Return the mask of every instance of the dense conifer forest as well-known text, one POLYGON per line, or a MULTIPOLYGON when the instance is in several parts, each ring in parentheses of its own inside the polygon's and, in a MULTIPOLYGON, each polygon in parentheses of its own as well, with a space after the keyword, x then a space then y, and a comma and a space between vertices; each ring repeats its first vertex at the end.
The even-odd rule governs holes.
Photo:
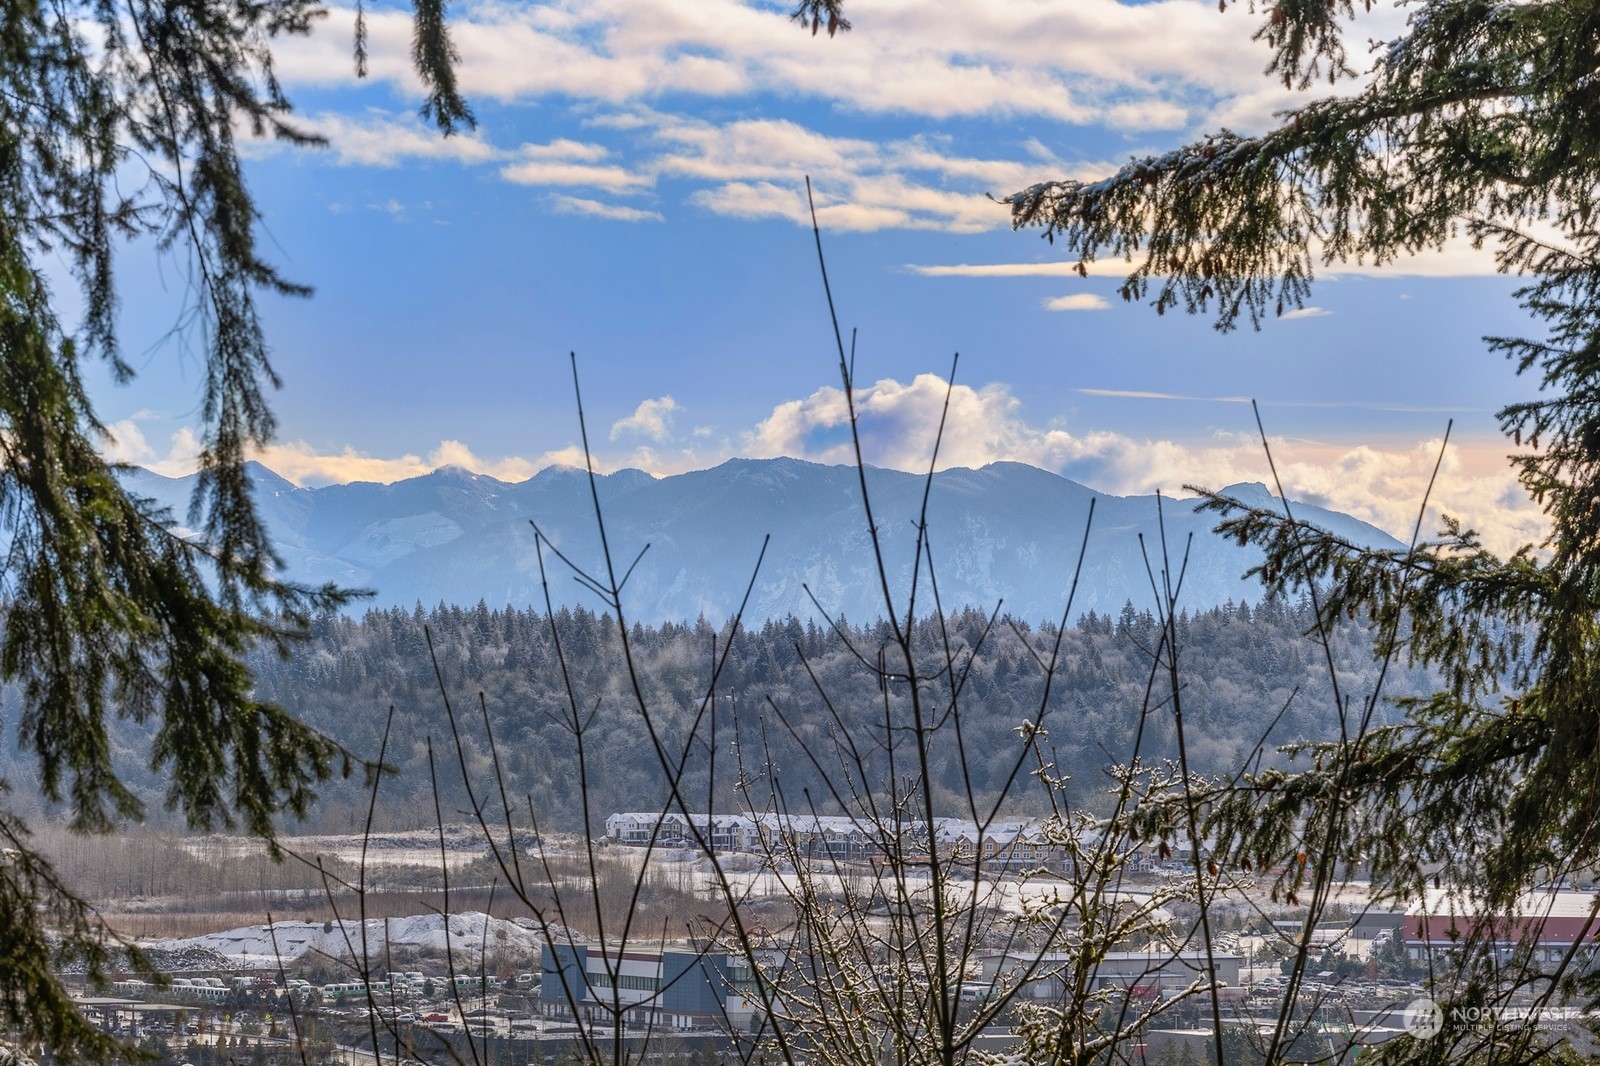
MULTIPOLYGON (((491 791, 495 755, 521 822, 530 810, 546 828, 572 830, 582 824, 576 749, 567 680, 582 711, 591 820, 619 810, 656 808, 668 798, 658 760, 637 713, 616 620, 587 610, 562 610, 552 623, 543 613, 480 604, 371 611, 356 619, 330 613, 317 622, 312 640, 286 660, 263 654, 254 659, 258 691, 369 759, 377 755, 389 709, 395 710, 378 819, 391 828, 434 824, 428 760, 431 737, 446 821, 465 809, 461 764, 481 794, 491 791), (458 724, 453 735, 429 652, 428 636, 458 724), (485 712, 496 744, 492 752, 484 728, 485 712)), ((790 809, 830 810, 823 778, 837 767, 830 748, 836 720, 865 726, 868 735, 903 694, 893 679, 881 686, 872 666, 887 626, 842 622, 838 630, 791 618, 730 633, 707 622, 632 627, 627 635, 641 687, 672 750, 688 749, 685 797, 696 808, 769 807, 776 785, 790 809), (726 649, 713 715, 706 703, 714 655, 726 649)), ((1177 626, 1188 753, 1193 770, 1233 774, 1265 738, 1267 762, 1281 743, 1338 735, 1337 719, 1324 647, 1313 638, 1310 606, 1272 599, 1180 614, 1177 626)), ((1145 697, 1160 628, 1154 615, 1128 604, 1116 617, 1088 613, 1064 634, 1044 720, 1056 768, 1071 776, 1074 802, 1092 807, 1107 788, 1106 767, 1129 759, 1142 722, 1145 761, 1175 756, 1172 708, 1145 697)), ((1017 755, 1020 724, 1038 711, 1056 629, 968 610, 918 623, 928 678, 945 668, 944 637, 953 645, 963 704, 962 735, 938 743, 932 773, 954 797, 965 771, 982 791, 999 790, 1017 755)), ((1330 650, 1344 698, 1360 700, 1379 676, 1364 626, 1344 622, 1331 633, 1330 650)), ((330 829, 365 812, 365 799, 356 776, 326 789, 318 820, 330 829)), ((1390 665, 1384 689, 1395 696, 1429 691, 1427 676, 1390 665)), ((1013 801, 1020 812, 1045 801, 1025 788, 1013 801)))

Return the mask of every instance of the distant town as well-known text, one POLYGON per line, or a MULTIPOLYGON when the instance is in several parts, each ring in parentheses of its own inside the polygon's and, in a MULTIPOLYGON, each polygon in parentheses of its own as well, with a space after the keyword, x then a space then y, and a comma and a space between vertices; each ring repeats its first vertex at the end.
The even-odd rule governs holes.
MULTIPOLYGON (((742 928, 666 940, 643 930, 601 934, 531 916, 505 918, 467 911, 330 921, 280 920, 192 937, 144 942, 150 970, 123 968, 108 988, 91 988, 69 972, 85 1016, 106 1031, 175 1062, 334 1063, 449 1062, 558 1063, 592 1044, 620 1046, 682 1062, 748 1061, 790 1008, 773 998, 794 997, 828 967, 793 929, 751 918, 742 928)), ((959 1010, 975 1014, 999 997, 1009 1005, 972 1037, 984 1049, 1013 1046, 1018 1012, 1067 1004, 1077 995, 1149 1018, 1136 1032, 1148 1063, 1202 1061, 1213 1046, 1218 1015, 1232 1038, 1268 1042, 1287 1016, 1295 1054, 1350 1060, 1360 1048, 1411 1035, 1428 1025, 1535 1027, 1558 1036, 1578 1030, 1579 1010, 1529 994, 1468 1013, 1440 998, 1438 1019, 1417 1013, 1439 991, 1432 981, 1480 915, 1462 913, 1442 891, 1398 911, 1369 907, 1363 882, 1351 879, 1322 921, 1308 925, 1294 909, 1247 892, 1214 899, 1211 942, 1198 941, 1196 922, 1159 905, 1143 907, 1144 930, 1091 960, 1086 990, 1072 987, 1084 975, 1073 922, 1055 923, 1052 943, 999 934, 992 919, 951 989, 959 1010)), ((750 908, 794 893, 796 857, 838 911, 870 926, 892 926, 881 830, 846 817, 625 812, 610 815, 594 853, 634 871, 666 870, 694 897, 716 878, 736 880, 750 908)), ((1078 842, 1063 841, 1042 818, 978 823, 942 818, 931 828, 903 825, 911 867, 894 869, 902 899, 915 900, 930 860, 967 865, 974 909, 1017 916, 1047 914, 1078 842)), ((1596 951, 1592 890, 1553 889, 1529 894, 1513 915, 1495 916, 1496 952, 1552 964, 1596 951)), ((1194 877, 1192 868, 1151 848, 1130 858, 1118 890, 1127 905, 1160 898, 1166 885, 1194 877)), ((425 839, 390 836, 368 852, 369 866, 389 881, 401 876, 425 839)), ((472 827, 454 827, 450 852, 466 864, 485 859, 461 854, 472 827)), ((571 859, 582 852, 568 839, 540 853, 571 859)), ((361 839, 316 839, 346 855, 361 839)))

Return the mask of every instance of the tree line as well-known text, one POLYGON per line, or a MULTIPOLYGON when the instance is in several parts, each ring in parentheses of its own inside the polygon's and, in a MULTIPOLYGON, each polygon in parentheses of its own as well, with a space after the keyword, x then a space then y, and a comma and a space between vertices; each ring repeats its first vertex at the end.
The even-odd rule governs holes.
MULTIPOLYGON (((432 780, 437 780, 446 820, 463 809, 462 769, 480 792, 493 780, 496 762, 518 815, 531 811, 548 829, 581 829, 575 726, 564 709, 566 685, 587 696, 583 726, 591 821, 620 810, 659 809, 668 802, 667 786, 643 724, 628 710, 629 677, 617 622, 609 614, 563 608, 552 617, 532 609, 496 608, 478 605, 374 609, 357 618, 330 613, 314 620, 310 640, 285 659, 264 650, 251 657, 257 697, 279 705, 364 758, 375 759, 394 708, 378 808, 380 824, 400 828, 434 824, 432 780), (456 731, 445 711, 446 696, 456 711, 456 731)), ((887 640, 886 624, 843 621, 832 627, 791 617, 733 630, 706 621, 630 626, 627 635, 640 685, 661 715, 664 743, 685 755, 684 796, 692 806, 722 810, 760 808, 775 784, 794 807, 807 793, 824 814, 833 738, 846 723, 868 730, 903 693, 877 673, 876 652, 887 640), (711 696, 714 655, 726 655, 711 696)), ((1256 758, 1272 764, 1280 744, 1336 736, 1325 651, 1305 635, 1313 623, 1309 602, 1271 598, 1179 614, 1177 626, 1191 769, 1204 774, 1233 774, 1256 758)), ((1105 770, 1129 759, 1142 728, 1143 760, 1175 757, 1172 714, 1146 694, 1161 628, 1155 616, 1128 603, 1116 617, 1090 611, 1065 633, 1045 719, 1056 768, 1074 778, 1083 804, 1105 792, 1105 770)), ((916 638, 929 657, 925 677, 953 670, 973 714, 960 741, 941 744, 929 771, 954 806, 966 774, 980 793, 999 793, 1018 749, 1017 727, 1044 695, 1045 676, 1038 664, 1056 638, 1056 626, 988 616, 970 608, 918 622, 916 638), (940 632, 948 634, 957 655, 945 663, 940 632)), ((1328 646, 1344 693, 1365 692, 1378 682, 1367 627, 1351 621, 1334 629, 1328 646)), ((355 776, 327 785, 316 828, 335 830, 366 811, 364 781, 355 776)), ((1425 671, 1390 668, 1384 691, 1402 696, 1431 690, 1425 671)))

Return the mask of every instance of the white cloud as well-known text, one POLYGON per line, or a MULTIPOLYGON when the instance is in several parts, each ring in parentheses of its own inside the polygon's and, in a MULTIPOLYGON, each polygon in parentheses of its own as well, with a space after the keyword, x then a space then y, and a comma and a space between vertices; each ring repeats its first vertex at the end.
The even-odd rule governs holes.
POLYGON ((866 231, 890 228, 939 229, 954 232, 979 232, 1009 225, 1009 209, 990 198, 1026 183, 1039 165, 1032 162, 964 156, 942 138, 918 137, 884 141, 829 136, 785 119, 742 120, 721 125, 685 117, 643 113, 653 138, 662 151, 645 165, 663 176, 701 182, 690 201, 715 213, 744 218, 776 218, 809 226, 810 215, 804 192, 805 178, 810 177, 820 224, 833 231, 866 231))
MULTIPOLYGON (((587 114, 590 128, 618 135, 618 144, 559 140, 513 148, 496 147, 479 132, 443 138, 413 115, 371 111, 358 115, 318 114, 305 124, 329 137, 339 163, 385 165, 418 158, 501 165, 506 181, 624 193, 652 186, 659 175, 688 181, 692 203, 733 217, 805 219, 796 191, 805 172, 815 176, 829 225, 837 229, 932 228, 971 233, 1007 225, 1006 209, 987 200, 1047 178, 1104 176, 1108 164, 1064 163, 1036 136, 1016 146, 1021 159, 977 159, 947 144, 850 142, 766 118, 717 123, 647 113, 656 100, 710 102, 770 98, 820 102, 848 113, 937 120, 956 118, 1102 126, 1123 134, 1139 130, 1193 132, 1225 126, 1246 133, 1272 125, 1274 112, 1308 99, 1260 73, 1268 51, 1251 37, 1261 17, 1236 4, 1220 15, 1213 0, 1040 0, 951 4, 937 0, 856 0, 856 31, 828 41, 795 28, 784 5, 762 0, 570 0, 535 5, 480 0, 455 11, 450 28, 460 57, 459 84, 468 97, 526 104, 553 102, 587 114)), ((310 36, 276 44, 276 72, 290 85, 354 85, 348 44, 354 11, 340 7, 310 36)), ((368 11, 370 77, 417 99, 421 90, 411 63, 411 20, 407 11, 368 11)), ((1361 264, 1326 267, 1321 273, 1480 274, 1492 269, 1484 253, 1452 247, 1379 268, 1361 264)), ((1405 12, 1380 4, 1356 18, 1350 37, 1383 40, 1404 28, 1405 12)), ((1332 91, 1351 92, 1357 80, 1341 81, 1332 91)))
POLYGON ((135 418, 128 418, 106 426, 101 448, 101 452, 107 460, 114 462, 141 464, 153 460, 157 455, 147 441, 135 418))
MULTIPOLYGON (((1166 0, 1136 5, 1113 0, 1034 0, 1029 4, 942 4, 927 0, 863 0, 852 13, 859 31, 826 41, 798 31, 778 5, 742 0, 568 0, 552 5, 515 5, 484 0, 457 13, 452 21, 461 88, 469 96, 525 103, 556 99, 583 109, 620 109, 622 114, 590 116, 591 128, 640 134, 640 144, 599 144, 566 140, 499 150, 472 133, 443 139, 411 115, 318 116, 309 124, 330 137, 340 162, 385 165, 409 158, 447 158, 476 163, 499 162, 504 179, 527 184, 581 186, 618 192, 649 186, 658 174, 695 183, 690 199, 710 210, 740 217, 804 219, 794 191, 809 172, 820 190, 830 226, 841 229, 934 228, 971 232, 1005 226, 1007 211, 989 200, 1047 177, 1100 177, 1060 161, 1037 137, 1016 146, 1021 159, 979 159, 932 139, 881 143, 823 136, 793 123, 761 118, 719 123, 648 113, 648 102, 670 96, 701 100, 769 95, 829 102, 855 112, 929 118, 1030 116, 1074 124, 1101 123, 1123 130, 1193 127, 1221 99, 1261 87, 1260 48, 1249 41, 1248 22, 1218 15, 1208 0, 1166 0)), ((311 38, 287 40, 278 47, 277 71, 289 83, 352 84, 347 38, 354 12, 340 8, 311 38)), ((400 10, 368 12, 370 76, 415 96, 421 92, 410 62, 410 18, 400 10)))
POLYGON ((277 443, 257 450, 253 456, 277 473, 298 484, 311 485, 366 481, 387 483, 423 475, 444 466, 456 466, 510 482, 523 481, 546 466, 571 461, 571 450, 564 449, 529 458, 515 456, 495 458, 481 457, 460 441, 446 440, 423 456, 409 453, 394 457, 378 457, 347 447, 335 453, 321 450, 304 441, 277 443))
POLYGON ((387 214, 395 220, 403 220, 407 214, 407 206, 392 197, 384 202, 367 204, 367 209, 387 214))
MULTIPOLYGON (((1448 240, 1441 249, 1427 249, 1379 265, 1370 261, 1322 263, 1319 257, 1314 259, 1316 276, 1323 279, 1352 276, 1373 277, 1422 277, 1441 278, 1490 275, 1498 272, 1490 248, 1474 248, 1469 238, 1458 236, 1448 240)), ((906 264, 904 269, 913 274, 930 277, 1001 278, 1026 277, 1086 277, 1119 278, 1127 276, 1138 262, 1131 264, 1120 259, 1103 260, 1085 263, 1081 271, 1076 260, 1062 259, 1053 261, 971 264, 906 264)), ((1530 227, 1530 231, 1546 241, 1559 239, 1545 227, 1530 227)), ((1083 165, 1084 176, 1105 176, 1116 168, 1106 167, 1097 175, 1093 174, 1094 166, 1083 165)), ((1283 317, 1312 317, 1308 314, 1290 312, 1283 317)))
MULTIPOLYGON (((828 41, 799 32, 779 6, 752 0, 568 0, 544 6, 480 0, 451 19, 462 90, 470 97, 527 103, 555 100, 590 113, 589 127, 614 133, 614 144, 560 139, 513 148, 496 147, 477 132, 444 138, 409 114, 317 115, 308 124, 331 139, 338 162, 380 165, 427 158, 499 165, 502 178, 515 183, 630 193, 669 177, 689 183, 692 204, 738 218, 809 221, 799 189, 807 173, 818 190, 819 219, 835 230, 932 229, 969 233, 1005 227, 1009 212, 992 200, 1044 178, 1099 178, 1116 168, 1106 163, 1064 163, 1036 137, 1015 146, 1019 159, 982 159, 934 137, 884 142, 831 137, 781 119, 755 117, 720 123, 650 111, 650 102, 668 97, 696 101, 773 96, 828 102, 851 112, 927 119, 1031 117, 1057 123, 1103 125, 1118 131, 1210 129, 1223 117, 1235 129, 1261 128, 1296 97, 1259 73, 1265 52, 1249 38, 1253 20, 1241 12, 1219 16, 1210 0, 1031 0, 1029 4, 862 0, 852 14, 859 30, 828 41)), ((282 42, 276 69, 286 81, 327 85, 353 82, 347 43, 353 12, 341 8, 309 39, 282 42)), ((370 76, 414 95, 421 93, 410 63, 410 17, 401 10, 368 12, 370 76)), ((1394 17, 1364 18, 1368 30, 1382 30, 1394 17)))
POLYGON ((600 164, 613 153, 606 146, 562 138, 543 144, 526 143, 519 147, 514 154, 515 159, 502 167, 500 174, 506 180, 520 184, 585 186, 616 192, 632 191, 654 184, 654 175, 633 170, 619 164, 600 164))
POLYGON ((1317 306, 1305 306, 1282 313, 1281 318, 1285 320, 1293 320, 1329 316, 1332 312, 1317 306))
POLYGON ((1104 297, 1093 293, 1076 293, 1043 300, 1043 307, 1050 311, 1098 311, 1107 309, 1112 305, 1104 297))
MULTIPOLYGON (((450 161, 468 165, 486 163, 504 154, 476 133, 469 132, 443 137, 412 114, 397 115, 378 109, 369 109, 356 115, 325 111, 295 120, 298 127, 327 138, 328 147, 303 149, 316 154, 331 153, 338 165, 391 166, 407 161, 428 160, 450 161)), ((283 141, 241 139, 245 154, 261 156, 291 148, 283 141)))
POLYGON ((667 441, 671 436, 673 418, 680 407, 671 396, 664 396, 657 399, 647 399, 641 402, 632 414, 614 423, 610 431, 610 439, 614 441, 625 436, 642 436, 659 443, 667 441))
MULTIPOLYGON (((1140 5, 1111 0, 1035 0, 1029 3, 939 3, 934 0, 863 0, 851 11, 858 30, 834 39, 814 38, 792 25, 783 6, 724 0, 567 0, 551 5, 476 4, 452 18, 452 36, 461 56, 460 85, 469 96, 521 102, 551 97, 620 104, 672 94, 717 98, 763 91, 821 99, 861 112, 911 114, 934 118, 1032 116, 1073 123, 1104 122, 1127 128, 1171 129, 1194 125, 1215 114, 1265 119, 1291 95, 1260 75, 1266 51, 1249 39, 1256 21, 1241 11, 1219 16, 1211 0, 1166 0, 1140 5)), ((343 8, 307 41, 292 40, 279 50, 278 71, 286 80, 325 84, 353 82, 348 37, 354 14, 343 8)), ((368 12, 370 75, 416 95, 420 89, 410 65, 410 21, 406 12, 391 10, 368 12)), ((1363 29, 1371 36, 1382 20, 1366 18, 1363 29)))
POLYGON ((642 188, 653 184, 653 178, 616 165, 601 165, 563 160, 542 160, 534 159, 511 164, 501 168, 500 174, 505 180, 518 184, 592 187, 617 192, 642 188))
POLYGON ((1080 388, 1075 390, 1081 394, 1113 398, 1165 400, 1195 402, 1210 402, 1240 404, 1248 404, 1251 398, 1240 396, 1201 397, 1155 391, 1093 388, 1080 388))
MULTIPOLYGON (((1243 481, 1269 481, 1271 476, 1258 439, 1252 435, 1225 436, 1203 441, 1175 441, 1028 423, 1018 401, 1003 384, 979 388, 955 385, 938 463, 941 468, 1013 460, 1055 470, 1113 494, 1144 494, 1160 489, 1176 493, 1187 483, 1216 488, 1243 481)), ((1439 451, 1439 441, 1396 442, 1383 446, 1318 445, 1274 440, 1274 459, 1289 495, 1344 511, 1402 537, 1408 537, 1439 451)), ((1429 535, 1441 527, 1440 514, 1450 513, 1481 531, 1488 546, 1503 552, 1542 538, 1547 527, 1543 515, 1520 488, 1504 460, 1505 442, 1496 438, 1449 446, 1422 533, 1429 535)), ((913 471, 926 470, 947 384, 933 375, 921 375, 908 385, 888 379, 858 390, 856 400, 864 457, 871 464, 913 471)), ((829 463, 852 462, 844 395, 838 388, 821 388, 805 399, 783 403, 740 441, 740 453, 761 456, 790 455, 829 463)))
POLYGON ((156 457, 152 448, 150 461, 140 463, 148 468, 167 476, 181 476, 192 472, 197 469, 200 456, 203 450, 198 436, 188 427, 183 427, 170 434, 168 441, 168 449, 165 455, 156 457))
POLYGON ((610 150, 602 145, 576 141, 562 138, 543 144, 526 143, 517 150, 517 154, 528 159, 555 159, 594 162, 604 158, 610 154, 610 150))
MULTIPOLYGON (((923 373, 907 384, 887 378, 856 390, 855 399, 863 453, 868 463, 906 470, 927 469, 941 415, 949 394, 948 430, 939 445, 939 466, 980 466, 997 458, 1016 458, 1053 469, 1081 453, 1083 442, 1060 429, 1039 429, 1026 425, 1019 417, 1020 404, 1004 386, 993 385, 978 389, 960 384, 949 390, 943 378, 923 373)), ((784 402, 742 440, 743 450, 754 456, 790 455, 831 463, 852 462, 854 453, 848 434, 849 418, 844 392, 832 386, 821 388, 804 399, 784 402)))
POLYGON ((631 222, 664 221, 663 216, 658 212, 622 205, 610 204, 591 199, 558 194, 553 194, 548 201, 558 213, 587 215, 617 221, 631 222))
MULTIPOLYGON (((550 451, 532 458, 514 456, 494 458, 481 457, 460 441, 446 440, 423 456, 412 453, 391 457, 375 456, 350 447, 329 451, 303 441, 273 443, 253 450, 250 456, 289 480, 303 486, 363 481, 387 483, 419 476, 443 466, 458 466, 507 481, 522 481, 548 465, 582 463, 582 452, 571 447, 550 451)), ((107 458, 131 462, 170 477, 186 476, 198 470, 201 442, 187 426, 171 434, 165 454, 150 446, 132 422, 120 422, 109 427, 115 440, 102 449, 107 458)))
POLYGON ((915 274, 931 277, 1056 277, 1079 276, 1080 272, 1075 263, 1067 261, 1032 263, 924 265, 907 264, 904 269, 915 274))
MULTIPOLYGON (((1455 236, 1447 240, 1442 248, 1424 250, 1379 265, 1369 261, 1325 264, 1318 264, 1317 272, 1320 277, 1361 276, 1393 277, 1404 276, 1441 278, 1490 275, 1498 272, 1491 248, 1474 248, 1471 240, 1464 236, 1455 236)), ((1532 226, 1529 231, 1547 239, 1551 235, 1546 227, 1532 226)))

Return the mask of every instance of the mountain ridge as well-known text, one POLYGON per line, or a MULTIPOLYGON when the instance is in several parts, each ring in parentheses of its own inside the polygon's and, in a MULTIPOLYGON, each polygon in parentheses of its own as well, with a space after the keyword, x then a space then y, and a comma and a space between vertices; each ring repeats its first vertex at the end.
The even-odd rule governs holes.
MULTIPOLYGON (((885 614, 855 468, 803 460, 735 458, 710 468, 659 478, 634 468, 597 476, 596 486, 619 571, 648 545, 624 592, 628 616, 650 622, 705 617, 720 621, 737 609, 764 543, 767 554, 751 588, 750 619, 836 615, 870 619, 885 614)), ((308 488, 295 485, 257 462, 249 470, 261 513, 290 579, 374 589, 373 606, 445 603, 543 606, 534 525, 575 564, 598 573, 603 566, 587 476, 581 469, 548 467, 515 484, 452 466, 390 484, 363 482, 308 488)), ((1155 496, 1115 497, 1027 463, 998 462, 936 473, 927 506, 932 560, 943 608, 1003 606, 1016 617, 1047 621, 1063 615, 1092 500, 1095 514, 1071 615, 1155 604, 1151 578, 1162 537, 1155 496)), ((1259 586, 1240 577, 1260 556, 1211 533, 1214 515, 1196 513, 1196 499, 1161 496, 1161 518, 1176 559, 1192 536, 1181 604, 1197 609, 1260 596, 1259 586)), ((926 477, 868 466, 865 475, 897 613, 903 613, 913 571, 920 573, 919 605, 931 605, 927 560, 913 568, 917 518, 926 477)), ((1353 517, 1296 501, 1296 515, 1371 547, 1399 547, 1390 535, 1353 517)), ((134 470, 129 487, 168 506, 181 525, 194 481, 134 470)), ((555 604, 600 606, 548 551, 544 560, 555 604)), ((1253 503, 1275 498, 1261 483, 1241 483, 1226 489, 1253 503)))

